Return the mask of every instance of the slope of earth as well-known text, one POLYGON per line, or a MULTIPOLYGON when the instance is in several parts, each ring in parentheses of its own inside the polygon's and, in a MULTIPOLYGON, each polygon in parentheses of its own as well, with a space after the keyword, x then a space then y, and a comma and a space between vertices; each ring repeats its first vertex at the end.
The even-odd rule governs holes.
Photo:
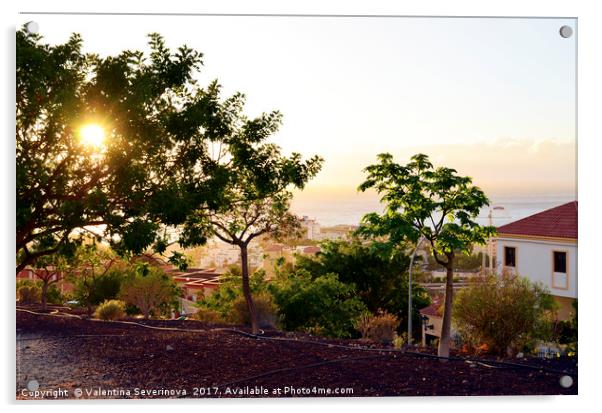
POLYGON ((256 339, 230 329, 207 326, 197 322, 148 321, 147 326, 180 329, 170 330, 144 327, 133 323, 105 322, 36 314, 17 311, 17 371, 16 394, 17 399, 55 398, 273 397, 368 396, 531 395, 577 394, 577 366, 574 360, 528 360, 522 362, 538 368, 524 368, 500 364, 488 359, 441 361, 431 357, 373 348, 369 351, 342 346, 359 346, 357 340, 318 340, 317 344, 306 342, 315 339, 302 334, 270 332, 266 335, 278 340, 256 339), (559 384, 568 371, 574 383, 567 389, 559 384))

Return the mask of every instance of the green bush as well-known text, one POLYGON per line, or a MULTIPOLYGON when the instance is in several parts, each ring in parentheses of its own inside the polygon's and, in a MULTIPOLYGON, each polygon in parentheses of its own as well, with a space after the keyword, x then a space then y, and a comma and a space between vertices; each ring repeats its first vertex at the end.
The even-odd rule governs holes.
POLYGON ((39 303, 41 300, 41 289, 36 283, 30 282, 32 283, 24 283, 17 288, 17 298, 20 304, 30 304, 39 303))
POLYGON ((395 316, 386 312, 383 312, 376 315, 365 313, 358 318, 355 324, 356 329, 360 332, 363 338, 385 344, 392 344, 396 337, 396 330, 399 325, 399 319, 395 316))
POLYGON ((336 274, 328 274, 314 278, 305 270, 299 270, 270 284, 270 289, 273 295, 279 312, 282 327, 288 331, 298 330, 311 332, 326 336, 339 337, 352 337, 355 331, 353 323, 362 313, 367 311, 365 304, 356 296, 354 286, 342 283, 336 274))
POLYGON ((115 300, 106 300, 98 306, 94 314, 95 317, 102 320, 117 320, 125 317, 125 304, 123 301, 115 300))
MULTIPOLYGON (((49 285, 47 290, 46 297, 48 304, 52 304, 59 305, 64 303, 65 298, 58 287, 54 284, 49 285)), ((36 303, 41 302, 42 280, 32 280, 26 279, 24 280, 19 280, 16 286, 18 291, 20 287, 25 286, 30 287, 34 287, 34 291, 36 289, 35 287, 39 288, 40 297, 31 303, 36 303)), ((34 296, 37 293, 33 292, 34 296)), ((19 297, 18 293, 16 297, 19 297)))
POLYGON ((532 284, 525 278, 509 275, 499 276, 493 275, 477 279, 472 285, 458 292, 455 299, 453 312, 458 331, 469 346, 476 348, 484 345, 494 353, 504 355, 510 352, 520 350, 533 339, 549 339, 555 308, 555 303, 545 288, 539 284, 532 284))
POLYGON ((192 316, 193 319, 209 324, 220 324, 224 323, 224 319, 222 317, 220 313, 214 310, 206 308, 199 308, 197 312, 192 316))
POLYGON ((59 305, 63 304, 66 300, 65 301, 65 296, 61 293, 60 289, 54 284, 53 284, 48 287, 48 289, 46 295, 47 303, 52 304, 59 305))
MULTIPOLYGON (((256 309, 258 324, 259 328, 275 328, 277 324, 277 314, 276 307, 273 302, 272 296, 268 293, 253 294, 253 301, 256 309)), ((230 320, 236 324, 250 325, 251 321, 246 300, 245 300, 244 296, 239 296, 232 302, 232 311, 230 315, 230 320)))
POLYGON ((149 318, 151 313, 159 311, 166 313, 176 304, 178 295, 178 289, 172 279, 168 276, 159 268, 142 265, 137 267, 135 275, 129 278, 123 282, 119 296, 125 303, 135 306, 140 310, 145 318, 149 318))
POLYGON ((119 294, 122 282, 132 276, 126 271, 115 270, 107 272, 105 275, 100 275, 86 279, 79 277, 75 279, 74 299, 82 303, 87 303, 89 298, 90 304, 97 305, 107 300, 116 299, 119 294))
MULTIPOLYGON (((353 287, 356 295, 373 315, 382 310, 394 315, 405 325, 407 321, 408 293, 408 271, 410 259, 405 248, 391 248, 390 244, 375 242, 366 242, 353 237, 348 241, 341 240, 333 241, 325 241, 320 244, 321 252, 315 256, 311 257, 299 256, 294 267, 298 269, 307 271, 313 278, 330 274, 336 274, 340 282, 353 287)), ((415 281, 425 277, 418 269, 422 257, 416 257, 412 289, 413 324, 416 328, 413 334, 420 334, 420 319, 419 310, 430 304, 430 299, 427 291, 415 281)))
MULTIPOLYGON (((242 281, 240 269, 236 267, 231 267, 223 277, 218 288, 212 294, 202 298, 197 303, 197 307, 201 309, 207 309, 215 311, 219 314, 224 321, 232 323, 233 305, 235 301, 243 297, 242 288, 242 281)), ((267 283, 265 280, 265 272, 262 270, 257 270, 250 277, 250 286, 253 297, 262 293, 267 293, 267 283)))

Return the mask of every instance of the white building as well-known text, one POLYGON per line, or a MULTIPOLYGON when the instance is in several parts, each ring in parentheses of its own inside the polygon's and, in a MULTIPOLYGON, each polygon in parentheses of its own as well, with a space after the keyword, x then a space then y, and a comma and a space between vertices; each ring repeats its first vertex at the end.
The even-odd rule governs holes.
POLYGON ((303 216, 300 221, 301 227, 306 230, 306 239, 313 240, 319 238, 321 231, 321 227, 319 223, 315 219, 311 219, 307 216, 303 216))
POLYGON ((569 318, 572 310, 572 301, 577 298, 577 201, 574 201, 499 227, 497 239, 497 269, 499 273, 510 272, 527 278, 533 282, 539 282, 546 286, 560 306, 558 317, 563 320, 569 318))

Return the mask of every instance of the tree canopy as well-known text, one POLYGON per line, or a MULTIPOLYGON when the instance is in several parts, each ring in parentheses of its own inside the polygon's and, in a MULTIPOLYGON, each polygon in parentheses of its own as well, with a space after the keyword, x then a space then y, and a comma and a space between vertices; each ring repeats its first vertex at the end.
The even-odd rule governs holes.
MULTIPOLYGON (((151 247, 163 253, 168 243, 165 228, 183 224, 194 210, 219 210, 232 204, 232 178, 243 169, 260 184, 253 190, 270 191, 282 181, 301 183, 304 175, 294 168, 295 157, 280 164, 281 175, 273 177, 271 150, 256 152, 253 146, 275 130, 281 116, 276 112, 262 115, 252 120, 241 114, 245 96, 239 93, 222 99, 217 80, 202 88, 195 78, 203 63, 202 53, 183 46, 174 51, 167 48, 162 37, 156 33, 149 36, 150 53, 126 50, 115 56, 103 56, 82 52, 82 37, 74 34, 65 44, 51 45, 43 43, 42 38, 23 29, 17 32, 16 143, 16 185, 17 189, 16 236, 17 272, 41 256, 74 248, 84 233, 94 232, 96 237, 108 239, 119 253, 139 253, 151 247), (85 127, 105 136, 92 144, 83 139, 85 127)), ((187 238, 187 242, 202 243, 203 235, 197 234, 196 239, 187 238)))
POLYGON ((241 251, 241 270, 243 291, 248 305, 253 331, 258 332, 257 318, 249 284, 248 246, 251 241, 259 236, 266 235, 276 238, 293 235, 299 232, 300 226, 299 219, 289 211, 293 188, 302 189, 308 181, 318 173, 323 161, 319 156, 314 156, 304 161, 299 153, 294 153, 289 156, 284 155, 279 147, 267 140, 278 128, 281 122, 281 115, 277 112, 268 113, 255 120, 249 120, 241 113, 244 101, 242 97, 237 102, 238 111, 232 113, 237 122, 228 135, 222 139, 213 160, 221 178, 222 188, 217 202, 207 207, 196 208, 187 218, 179 237, 180 246, 194 246, 204 243, 207 238, 214 236, 226 243, 238 246, 241 251))

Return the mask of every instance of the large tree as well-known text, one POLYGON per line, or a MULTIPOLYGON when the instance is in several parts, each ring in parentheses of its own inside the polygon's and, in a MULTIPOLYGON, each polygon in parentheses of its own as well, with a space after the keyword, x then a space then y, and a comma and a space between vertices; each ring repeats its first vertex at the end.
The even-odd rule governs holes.
POLYGON ((283 236, 292 236, 299 231, 300 225, 298 218, 289 211, 293 188, 302 189, 308 180, 315 176, 321 167, 322 159, 316 156, 304 161, 299 153, 294 153, 289 156, 283 155, 279 147, 266 140, 277 130, 282 116, 277 112, 267 113, 254 120, 248 119, 241 113, 245 97, 241 95, 238 103, 239 111, 236 116, 237 126, 232 129, 228 138, 223 139, 213 158, 217 169, 219 169, 224 187, 218 202, 206 208, 199 208, 189 216, 180 235, 180 245, 185 246, 201 245, 209 237, 216 237, 222 241, 240 248, 242 281, 242 287, 249 311, 253 332, 258 333, 257 313, 253 302, 249 281, 248 247, 252 240, 263 235, 279 238, 283 236))
POLYGON ((415 243, 422 237, 429 241, 434 260, 446 269, 446 284, 442 328, 438 351, 439 355, 445 357, 449 356, 453 291, 453 269, 457 254, 471 252, 473 245, 485 243, 496 232, 494 227, 479 225, 475 220, 482 208, 490 203, 481 189, 473 185, 470 177, 459 176, 456 170, 444 167, 435 168, 426 155, 420 154, 413 156, 408 164, 402 165, 395 163, 391 154, 379 154, 377 163, 366 168, 367 178, 358 189, 364 191, 372 188, 382 195, 381 201, 385 206, 383 214, 371 213, 363 217, 359 233, 368 236, 387 237, 392 244, 400 244, 407 241, 415 243))
POLYGON ((54 253, 78 241, 82 234, 91 231, 111 241, 118 251, 139 253, 155 243, 165 245, 158 229, 181 224, 189 211, 202 205, 213 204, 220 196, 220 176, 215 176, 209 153, 210 142, 217 142, 231 130, 231 110, 237 99, 221 100, 216 82, 202 89, 193 78, 202 64, 202 54, 184 46, 174 51, 168 50, 159 34, 150 35, 150 53, 125 51, 115 56, 102 56, 83 53, 81 36, 74 35, 64 44, 52 45, 44 44, 41 37, 20 29, 16 36, 16 236, 17 272, 40 257, 54 253))

